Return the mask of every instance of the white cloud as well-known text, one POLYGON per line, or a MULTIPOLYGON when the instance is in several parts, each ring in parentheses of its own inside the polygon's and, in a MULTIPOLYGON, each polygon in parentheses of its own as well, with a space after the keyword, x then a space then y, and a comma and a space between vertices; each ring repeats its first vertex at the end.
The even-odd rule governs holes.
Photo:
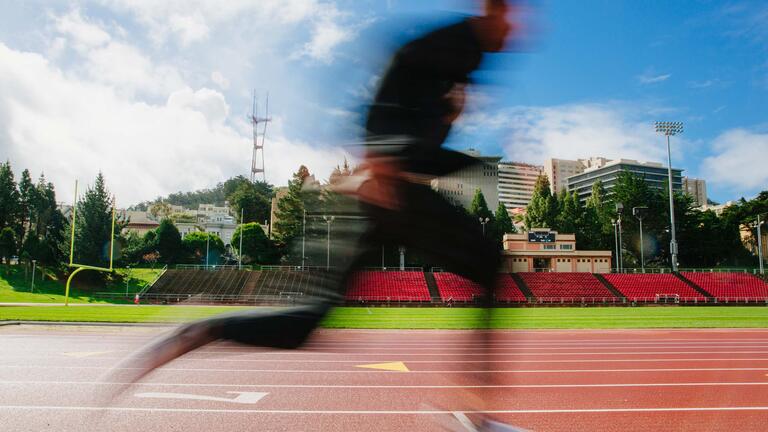
POLYGON ((217 71, 212 72, 210 77, 213 82, 218 85, 221 89, 225 90, 229 88, 229 82, 220 71, 216 70, 217 71))
POLYGON ((172 32, 176 34, 182 44, 186 46, 196 41, 206 39, 209 34, 209 28, 204 17, 198 12, 188 15, 174 15, 170 17, 168 23, 172 32))
POLYGON ((74 9, 68 13, 55 19, 55 27, 58 32, 71 38, 78 49, 83 50, 104 45, 111 40, 110 34, 98 25, 87 21, 82 17, 78 9, 74 9))
MULTIPOLYGON (((228 108, 224 95, 209 89, 193 90, 187 86, 171 94, 166 101, 154 104, 135 100, 114 90, 113 84, 65 73, 39 54, 16 51, 0 42, 0 153, 9 158, 17 169, 28 168, 34 173, 44 172, 57 186, 59 200, 71 199, 70 185, 77 179, 90 183, 98 171, 102 171, 121 204, 126 205, 176 191, 208 187, 234 175, 246 173, 250 163, 251 146, 248 128, 243 120, 228 123, 228 108)), ((301 163, 308 165, 323 178, 344 156, 339 152, 285 139, 278 121, 267 140, 268 180, 282 185, 301 163)))
POLYGON ((700 171, 708 180, 714 183, 720 183, 732 189, 742 191, 746 189, 755 190, 765 189, 768 184, 768 171, 765 166, 768 159, 768 133, 760 133, 740 128, 727 131, 719 135, 712 143, 712 150, 715 154, 704 159, 700 171))
POLYGON ((650 84, 657 83, 665 81, 671 77, 671 74, 661 74, 657 75, 653 74, 647 74, 647 73, 637 77, 638 81, 643 84, 650 84))
MULTIPOLYGON (((474 114, 462 120, 462 127, 471 132, 497 130, 506 135, 503 147, 505 155, 508 159, 533 163, 541 163, 547 158, 558 158, 571 159, 598 156, 660 162, 666 160, 666 149, 662 139, 655 133, 652 122, 644 117, 648 110, 620 103, 605 104, 577 104, 546 107, 518 107, 492 115, 474 114)), ((685 147, 685 142, 680 140, 677 149, 685 147)))
POLYGON ((340 44, 349 40, 354 36, 354 30, 349 27, 342 27, 333 20, 333 17, 326 17, 316 24, 310 41, 306 43, 302 53, 313 59, 328 63, 333 60, 335 47, 340 44))

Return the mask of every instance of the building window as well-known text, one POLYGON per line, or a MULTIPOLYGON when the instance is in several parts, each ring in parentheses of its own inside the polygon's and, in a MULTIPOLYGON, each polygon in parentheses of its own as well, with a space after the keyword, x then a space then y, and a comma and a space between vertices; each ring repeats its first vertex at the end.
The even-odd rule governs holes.
POLYGON ((561 250, 571 250, 573 249, 573 245, 569 244, 561 244, 560 247, 561 250))
POLYGON ((552 245, 546 244, 544 246, 543 244, 543 249, 546 250, 556 250, 556 245, 552 245))

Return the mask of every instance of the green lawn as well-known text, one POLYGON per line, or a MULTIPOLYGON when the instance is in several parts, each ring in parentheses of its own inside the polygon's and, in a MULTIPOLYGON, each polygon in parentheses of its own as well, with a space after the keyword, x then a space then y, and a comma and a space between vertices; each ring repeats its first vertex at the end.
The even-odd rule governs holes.
MULTIPOLYGON (((639 307, 635 308, 508 308, 496 309, 491 312, 489 324, 491 328, 508 329, 610 329, 633 328, 768 328, 768 307, 639 307)), ((24 306, 0 307, 0 320, 80 321, 99 322, 181 322, 210 316, 244 308, 204 306, 125 306, 24 306)), ((484 310, 471 308, 368 308, 342 307, 334 310, 324 322, 324 327, 333 328, 426 329, 434 328, 449 329, 479 328, 484 325, 484 310)))
MULTIPOLYGON (((0 303, 22 303, 26 302, 35 303, 64 303, 65 281, 56 280, 52 272, 40 268, 36 269, 34 292, 32 292, 31 273, 22 266, 0 266, 0 303)), ((70 302, 75 303, 107 303, 107 301, 93 299, 91 296, 94 291, 125 293, 125 283, 109 283, 102 287, 87 290, 81 289, 76 276, 71 285, 70 302)), ((160 269, 131 269, 128 281, 128 292, 132 294, 139 291, 159 274, 160 269)), ((127 273, 127 269, 116 269, 117 273, 123 275, 127 273)))

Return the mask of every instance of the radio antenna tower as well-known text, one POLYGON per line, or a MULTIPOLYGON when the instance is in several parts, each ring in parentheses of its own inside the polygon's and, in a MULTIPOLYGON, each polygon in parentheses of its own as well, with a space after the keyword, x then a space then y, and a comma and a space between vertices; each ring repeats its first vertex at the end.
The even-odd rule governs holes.
POLYGON ((257 103, 256 90, 254 90, 251 119, 252 127, 253 148, 250 181, 255 183, 257 175, 261 173, 262 181, 266 182, 265 170, 264 147, 267 125, 271 121, 268 110, 268 100, 269 96, 267 92, 265 107, 265 117, 259 117, 257 103), (259 165, 259 152, 261 157, 261 161, 259 165), (261 124, 261 130, 258 129, 261 124))

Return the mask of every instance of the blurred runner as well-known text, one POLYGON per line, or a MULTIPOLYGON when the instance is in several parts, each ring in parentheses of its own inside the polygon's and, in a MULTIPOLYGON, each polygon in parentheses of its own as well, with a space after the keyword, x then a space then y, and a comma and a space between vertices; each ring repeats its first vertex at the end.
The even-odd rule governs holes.
POLYGON ((430 187, 430 180, 482 162, 465 154, 441 148, 464 107, 466 86, 470 84, 470 74, 478 68, 485 52, 501 52, 513 30, 514 6, 503 0, 484 0, 482 14, 439 29, 408 43, 396 52, 368 112, 365 159, 358 174, 339 189, 358 200, 363 213, 369 221, 359 235, 350 235, 342 249, 347 263, 326 273, 318 283, 327 288, 328 295, 309 305, 272 311, 248 311, 187 324, 150 346, 129 362, 139 370, 132 380, 138 380, 152 370, 194 349, 216 340, 231 340, 261 347, 298 348, 316 327, 332 306, 341 302, 348 277, 362 262, 367 253, 377 250, 382 241, 412 247, 425 253, 448 269, 481 285, 486 289, 485 304, 490 307, 499 261, 498 244, 484 237, 477 221, 471 219, 430 187))

